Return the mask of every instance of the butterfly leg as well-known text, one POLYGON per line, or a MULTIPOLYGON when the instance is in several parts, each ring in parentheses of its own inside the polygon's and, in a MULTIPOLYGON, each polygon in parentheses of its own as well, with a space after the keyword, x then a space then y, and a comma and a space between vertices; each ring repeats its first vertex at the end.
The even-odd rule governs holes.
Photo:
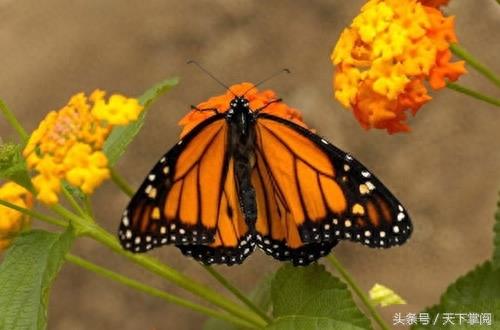
POLYGON ((193 105, 190 106, 192 110, 195 110, 201 112, 207 112, 212 111, 216 114, 219 114, 220 113, 217 108, 210 108, 204 109, 200 109, 193 105))

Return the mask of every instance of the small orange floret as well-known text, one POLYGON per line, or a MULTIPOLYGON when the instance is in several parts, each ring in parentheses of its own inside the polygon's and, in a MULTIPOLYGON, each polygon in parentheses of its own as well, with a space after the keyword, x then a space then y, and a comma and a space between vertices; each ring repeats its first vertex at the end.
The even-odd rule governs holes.
POLYGON ((418 0, 423 4, 421 5, 432 7, 437 7, 435 8, 446 5, 449 3, 449 0, 418 0))
POLYGON ((432 89, 442 89, 448 81, 456 81, 465 71, 464 61, 450 62, 452 58, 450 44, 458 41, 454 29, 454 17, 445 17, 437 7, 447 1, 383 0, 369 0, 349 27, 343 31, 331 55, 332 62, 335 67, 335 76, 333 82, 335 97, 341 104, 352 111, 356 118, 365 129, 376 128, 385 129, 390 133, 410 131, 407 121, 408 113, 415 115, 420 108, 431 99, 426 88, 425 80, 432 89))
MULTIPOLYGON (((282 102, 270 103, 278 98, 275 92, 270 90, 259 91, 252 83, 244 82, 243 83, 232 85, 228 91, 224 94, 212 97, 206 101, 199 103, 196 107, 201 110, 206 109, 217 109, 218 112, 223 113, 229 110, 229 105, 231 101, 236 95, 240 96, 244 94, 250 105, 250 109, 255 110, 263 107, 268 104, 270 104, 261 113, 268 113, 294 122, 302 126, 306 127, 298 110, 290 107, 286 104, 282 102)), ((216 113, 212 111, 200 111, 193 109, 179 121, 179 125, 183 127, 180 137, 183 138, 186 134, 203 121, 216 113)))

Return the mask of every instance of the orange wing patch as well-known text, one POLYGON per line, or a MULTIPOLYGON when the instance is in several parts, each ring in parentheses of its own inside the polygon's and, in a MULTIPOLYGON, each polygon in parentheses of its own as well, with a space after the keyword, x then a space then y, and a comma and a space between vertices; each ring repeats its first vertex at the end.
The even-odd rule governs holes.
POLYGON ((253 252, 255 245, 251 237, 249 228, 240 209, 234 174, 234 167, 232 158, 229 162, 222 193, 218 206, 218 213, 214 240, 208 245, 197 245, 191 244, 178 246, 182 253, 202 262, 209 264, 214 263, 225 263, 229 265, 241 263, 245 258, 253 252))

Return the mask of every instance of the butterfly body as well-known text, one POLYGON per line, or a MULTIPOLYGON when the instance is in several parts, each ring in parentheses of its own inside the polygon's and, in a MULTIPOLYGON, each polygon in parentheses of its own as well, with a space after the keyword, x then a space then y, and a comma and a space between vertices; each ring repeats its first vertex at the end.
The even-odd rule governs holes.
POLYGON ((252 163, 255 158, 254 150, 255 142, 255 132, 254 127, 256 119, 256 114, 250 110, 248 100, 242 97, 237 97, 231 101, 229 110, 227 111, 226 120, 229 126, 228 143, 228 155, 234 159, 234 167, 236 186, 239 198, 239 203, 247 224, 251 229, 255 224, 257 213, 257 208, 255 194, 255 190, 251 183, 251 179, 252 163))
POLYGON ((278 260, 288 260, 297 265, 306 265, 327 254, 341 240, 351 240, 371 247, 384 248, 405 243, 413 230, 407 211, 381 182, 358 161, 301 125, 268 110, 281 100, 274 99, 257 108, 252 108, 248 99, 241 95, 230 99, 224 111, 216 111, 190 130, 155 166, 130 202, 122 217, 119 233, 120 242, 124 248, 133 252, 144 252, 161 245, 174 244, 185 254, 206 264, 219 263, 230 265, 240 263, 258 247, 278 260))

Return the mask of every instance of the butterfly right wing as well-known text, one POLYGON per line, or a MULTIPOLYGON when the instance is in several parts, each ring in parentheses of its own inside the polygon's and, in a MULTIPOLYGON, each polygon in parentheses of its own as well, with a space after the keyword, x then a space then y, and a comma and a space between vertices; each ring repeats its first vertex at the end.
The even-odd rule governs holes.
POLYGON ((131 200, 123 215, 119 230, 119 239, 124 248, 133 252, 144 252, 156 247, 167 244, 175 244, 185 254, 191 255, 196 259, 206 263, 219 262, 229 263, 240 262, 253 250, 241 243, 247 243, 248 230, 240 211, 234 182, 233 163, 227 152, 228 127, 223 114, 217 114, 205 120, 190 132, 156 164, 131 200))
POLYGON ((253 181, 257 194, 257 202, 259 213, 256 224, 258 246, 277 259, 282 260, 290 260, 297 265, 305 265, 328 253, 339 240, 348 239, 371 247, 384 248, 402 244, 411 236, 412 226, 409 216, 401 204, 383 184, 368 170, 360 163, 319 136, 293 122, 268 114, 260 114, 256 126, 256 159, 253 175, 253 181))

